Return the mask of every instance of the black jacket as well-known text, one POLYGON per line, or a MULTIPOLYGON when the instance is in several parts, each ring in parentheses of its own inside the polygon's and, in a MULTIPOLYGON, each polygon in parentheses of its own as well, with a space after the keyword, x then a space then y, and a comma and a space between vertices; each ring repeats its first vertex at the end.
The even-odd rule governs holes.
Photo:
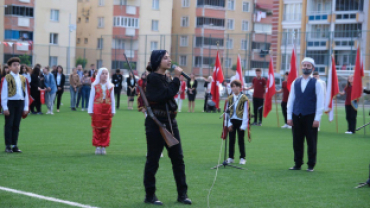
POLYGON ((188 89, 193 88, 194 88, 193 93, 193 94, 197 93, 197 84, 198 84, 197 80, 194 80, 194 83, 192 87, 191 88, 190 81, 189 79, 187 82, 187 87, 188 89))
POLYGON ((112 77, 112 83, 113 83, 115 88, 122 88, 122 86, 123 76, 120 74, 116 75, 118 74, 114 74, 112 77))
POLYGON ((54 76, 57 87, 61 87, 62 89, 60 91, 64 92, 65 79, 65 75, 63 74, 61 74, 61 81, 59 86, 57 83, 57 74, 55 73, 53 74, 54 76))

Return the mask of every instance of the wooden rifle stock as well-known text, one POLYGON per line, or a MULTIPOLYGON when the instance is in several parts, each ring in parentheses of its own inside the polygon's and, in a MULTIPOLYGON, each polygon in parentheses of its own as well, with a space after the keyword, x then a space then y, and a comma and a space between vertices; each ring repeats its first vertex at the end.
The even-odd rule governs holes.
POLYGON ((141 96, 143 100, 147 110, 148 116, 153 119, 154 122, 158 125, 159 129, 160 132, 168 147, 170 148, 175 145, 179 144, 179 141, 166 129, 166 125, 161 123, 156 117, 153 112, 148 102, 145 94, 143 90, 139 85, 138 87, 140 92, 140 96, 141 96))

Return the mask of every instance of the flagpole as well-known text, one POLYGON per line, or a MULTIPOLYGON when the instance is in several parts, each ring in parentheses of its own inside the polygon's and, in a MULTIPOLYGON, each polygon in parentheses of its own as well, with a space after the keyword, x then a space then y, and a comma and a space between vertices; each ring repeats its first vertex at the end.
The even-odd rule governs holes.
POLYGON ((279 118, 278 108, 277 104, 276 93, 274 97, 275 97, 276 114, 277 116, 277 123, 278 127, 280 127, 279 118))
MULTIPOLYGON (((365 126, 366 122, 365 124, 366 121, 365 116, 365 111, 364 102, 365 98, 366 97, 362 96, 363 97, 362 101, 363 109, 363 122, 365 126)), ((362 128, 364 129, 364 136, 366 136, 366 128, 362 128)))
POLYGON ((338 130, 338 120, 337 105, 337 97, 335 97, 335 110, 336 124, 336 129, 337 133, 339 133, 338 130))

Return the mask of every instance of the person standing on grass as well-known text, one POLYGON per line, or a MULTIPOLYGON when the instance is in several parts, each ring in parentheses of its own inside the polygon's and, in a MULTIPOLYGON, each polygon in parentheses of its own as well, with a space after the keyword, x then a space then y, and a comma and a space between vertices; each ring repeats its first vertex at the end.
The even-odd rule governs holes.
POLYGON ((284 118, 284 120, 285 124, 280 128, 287 128, 291 129, 291 125, 290 127, 287 123, 287 103, 289 95, 289 91, 287 87, 287 81, 289 73, 287 71, 285 74, 285 81, 282 82, 282 87, 281 89, 276 91, 276 93, 283 93, 282 98, 281 105, 282 111, 284 118))
POLYGON ((252 86, 248 88, 245 90, 254 89, 253 97, 254 115, 254 122, 252 125, 262 126, 262 120, 263 110, 264 100, 266 89, 266 83, 267 83, 266 79, 262 77, 262 71, 261 69, 257 69, 255 70, 256 76, 252 81, 252 86), (257 120, 259 117, 259 121, 257 124, 257 120))
POLYGON ((116 108, 119 109, 120 105, 120 97, 122 89, 122 85, 123 77, 120 72, 120 69, 116 69, 116 73, 112 76, 112 82, 114 85, 114 93, 116 97, 116 108))
POLYGON ((153 50, 150 59, 151 67, 146 68, 151 72, 147 77, 146 95, 153 111, 158 120, 165 124, 168 130, 173 133, 174 136, 180 143, 169 148, 165 142, 159 130, 158 126, 150 116, 147 116, 145 122, 145 127, 147 143, 147 158, 144 173, 144 183, 146 195, 144 202, 157 205, 162 205, 163 203, 159 201, 155 194, 156 190, 156 180, 155 176, 159 166, 159 160, 164 147, 166 147, 169 156, 171 160, 173 173, 176 182, 178 195, 177 201, 184 204, 190 204, 193 202, 188 198, 187 193, 188 187, 186 183, 185 168, 185 164, 183 158, 182 144, 176 119, 175 120, 177 107, 174 97, 179 92, 180 83, 179 76, 181 75, 182 69, 177 66, 174 70, 174 79, 170 80, 165 74, 166 70, 171 68, 171 59, 166 50, 153 50))
POLYGON ((100 154, 105 155, 106 153, 106 147, 108 147, 110 143, 110 131, 111 127, 112 119, 115 113, 115 109, 114 86, 111 82, 109 78, 109 72, 107 68, 100 68, 97 75, 95 80, 91 88, 88 108, 88 112, 92 119, 91 125, 93 129, 93 135, 92 144, 96 147, 95 154, 100 156, 100 154))
POLYGON ((194 74, 191 74, 190 77, 192 79, 188 80, 187 85, 188 102, 188 112, 193 112, 194 114, 195 102, 197 91, 197 87, 198 83, 196 79, 194 74))
POLYGON ((300 170, 303 163, 304 147, 304 141, 307 140, 308 152, 308 167, 307 171, 312 172, 316 164, 317 151, 318 129, 324 108, 324 90, 322 84, 316 79, 310 76, 314 70, 315 64, 314 59, 307 57, 302 60, 301 66, 303 75, 295 80, 292 84, 287 106, 287 118, 288 125, 292 126, 293 138, 294 159, 295 165, 289 170, 300 170))
POLYGON ((205 94, 204 107, 203 112, 207 112, 207 103, 208 101, 211 97, 211 88, 213 79, 212 76, 209 76, 208 79, 205 79, 204 87, 205 89, 205 94))
POLYGON ((240 80, 235 80, 231 82, 231 86, 233 93, 232 95, 228 97, 228 104, 226 107, 233 105, 230 109, 230 117, 228 122, 225 122, 225 127, 228 123, 229 135, 229 142, 230 140, 229 149, 229 158, 227 159, 227 163, 234 163, 235 142, 236 138, 236 131, 238 134, 238 142, 240 153, 240 159, 239 164, 246 165, 246 158, 244 137, 246 129, 249 132, 249 101, 246 95, 241 93, 242 88, 242 84, 240 80))
POLYGON ((70 86, 71 105, 71 109, 72 111, 76 111, 76 99, 78 92, 79 87, 80 89, 81 83, 78 73, 77 75, 77 69, 75 68, 73 68, 69 78, 70 86))
POLYGON ((33 68, 31 76, 31 84, 30 82, 31 90, 31 95, 34 99, 34 100, 31 105, 30 108, 32 114, 42 114, 41 109, 41 101, 39 88, 40 86, 40 77, 39 79, 40 73, 40 68, 36 66, 36 67, 33 68), (36 107, 36 112, 35 110, 36 107))
POLYGON ((17 152, 15 153, 20 153, 21 151, 18 147, 19 128, 22 116, 28 114, 29 106, 29 100, 28 89, 25 77, 19 74, 20 70, 20 59, 17 57, 11 57, 7 62, 9 68, 11 72, 5 76, 5 78, 2 84, 1 95, 1 105, 4 111, 5 119, 5 143, 6 147, 5 152, 10 153, 17 152))
POLYGON ((51 114, 51 115, 55 114, 53 112, 54 102, 57 90, 57 87, 55 79, 53 74, 50 73, 50 70, 48 66, 47 66, 43 69, 44 77, 44 81, 46 89, 45 98, 48 110, 46 114, 51 114))
MULTIPOLYGON (((77 87, 77 97, 76 108, 80 107, 79 106, 80 101, 82 96, 82 85, 81 85, 77 87)), ((79 77, 80 81, 82 80, 84 73, 83 69, 81 64, 80 64, 78 65, 77 66, 77 73, 79 77)))
POLYGON ((176 94, 175 99, 177 103, 178 107, 178 112, 181 112, 183 100, 185 99, 186 83, 183 76, 180 76, 180 88, 178 94, 176 94))
POLYGON ((59 114, 60 110, 60 107, 62 96, 64 92, 65 79, 65 75, 63 73, 63 67, 60 65, 58 65, 56 71, 56 73, 54 75, 55 81, 56 79, 57 89, 56 95, 57 99, 57 111, 59 114))
POLYGON ((129 110, 133 110, 133 106, 134 98, 136 92, 135 87, 136 89, 136 81, 134 75, 132 71, 129 72, 129 76, 126 80, 127 84, 127 88, 128 104, 128 108, 129 110))
POLYGON ((84 111, 86 108, 86 111, 88 106, 90 93, 91 87, 91 76, 90 78, 89 73, 86 69, 84 72, 84 75, 81 81, 82 85, 81 91, 82 93, 82 109, 80 110, 84 111))
POLYGON ((93 76, 96 70, 95 69, 95 64, 91 64, 90 66, 89 75, 91 78, 93 76))
MULTIPOLYGON (((10 70, 8 66, 7 65, 6 63, 3 67, 2 72, 1 70, 1 75, 0 90, 0 95, 1 97, 1 93, 2 85, 6 75, 9 74, 10 70)), ((0 114, 2 114, 1 107, 0 108, 0 112, 1 110, 0 114)), ((1 102, 1 98, 0 96, 0 100, 1 102)))
MULTIPOLYGON (((356 124, 357 114, 357 110, 355 110, 351 104, 351 96, 353 81, 353 77, 351 74, 348 78, 347 83, 345 87, 343 92, 339 92, 340 95, 346 95, 345 104, 346 119, 347 121, 348 127, 346 132, 344 133, 347 134, 355 134, 356 132, 356 124)), ((366 90, 363 91, 366 93, 366 90)))

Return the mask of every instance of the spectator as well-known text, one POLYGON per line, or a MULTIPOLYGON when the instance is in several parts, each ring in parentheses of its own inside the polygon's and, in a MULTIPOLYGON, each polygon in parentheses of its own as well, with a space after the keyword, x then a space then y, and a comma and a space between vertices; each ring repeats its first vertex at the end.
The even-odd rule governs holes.
POLYGON ((62 96, 64 92, 65 78, 65 76, 63 72, 63 67, 60 65, 58 65, 56 71, 57 69, 57 73, 55 74, 54 75, 56 81, 57 87, 56 98, 57 96, 57 111, 59 114, 60 110, 60 107, 62 96))
POLYGON ((187 85, 188 90, 187 91, 189 103, 188 104, 188 112, 194 112, 195 104, 195 100, 197 92, 197 80, 195 80, 195 78, 194 74, 190 74, 191 80, 188 80, 187 85))
POLYGON ((351 96, 353 80, 353 76, 351 75, 348 77, 347 84, 344 89, 344 92, 339 92, 340 95, 346 95, 345 104, 345 108, 346 118, 348 126, 347 131, 344 133, 347 134, 355 134, 356 132, 356 126, 357 114, 357 110, 354 109, 351 103, 351 96))
POLYGON ((18 74, 22 75, 27 78, 27 80, 30 84, 31 80, 30 71, 30 68, 23 64, 22 64, 20 68, 20 73, 18 74))
POLYGON ((81 81, 82 85, 81 91, 82 95, 82 109, 80 110, 84 111, 85 109, 87 110, 89 100, 91 85, 91 79, 87 70, 85 70, 84 73, 84 75, 81 81))
POLYGON ((136 82, 133 72, 129 72, 129 76, 126 80, 127 84, 127 88, 128 104, 128 108, 129 110, 133 110, 133 103, 135 94, 136 82))
POLYGON ((55 114, 53 112, 54 102, 57 90, 57 87, 55 79, 53 74, 50 73, 50 69, 49 67, 45 67, 43 70, 44 75, 44 79, 46 90, 47 88, 45 95, 45 99, 47 106, 48 110, 46 114, 51 114, 51 115, 55 114))
POLYGON ((72 111, 76 111, 76 97, 78 93, 77 93, 80 86, 81 86, 81 82, 78 74, 77 73, 77 69, 75 68, 72 69, 72 74, 70 74, 69 80, 70 84, 70 88, 71 102, 71 109, 72 111))
POLYGON ((89 76, 91 77, 95 74, 93 73, 97 73, 95 71, 95 66, 96 65, 92 64, 90 66, 89 76))
MULTIPOLYGON (((81 89, 82 89, 82 85, 80 85, 77 89, 77 99, 76 108, 78 108, 80 101, 80 100, 82 96, 81 89)), ((77 73, 79 77, 80 81, 81 81, 84 74, 83 71, 82 65, 80 64, 78 65, 77 66, 77 73)))
POLYGON ((30 106, 30 110, 32 114, 37 114, 41 115, 42 114, 41 109, 40 90, 39 92, 40 84, 40 67, 39 69, 36 65, 35 67, 32 71, 31 78, 31 84, 30 82, 31 90, 31 95, 34 100, 30 106), (36 112, 35 110, 36 107, 36 112))
POLYGON ((120 73, 120 69, 116 69, 116 75, 115 73, 112 77, 112 82, 114 86, 114 93, 116 97, 116 108, 119 109, 120 105, 120 98, 122 87, 123 76, 120 73))
POLYGON ((203 112, 206 112, 207 110, 207 103, 211 96, 211 90, 212 80, 213 80, 212 76, 209 76, 208 79, 205 79, 204 87, 205 89, 205 94, 204 107, 203 112))

